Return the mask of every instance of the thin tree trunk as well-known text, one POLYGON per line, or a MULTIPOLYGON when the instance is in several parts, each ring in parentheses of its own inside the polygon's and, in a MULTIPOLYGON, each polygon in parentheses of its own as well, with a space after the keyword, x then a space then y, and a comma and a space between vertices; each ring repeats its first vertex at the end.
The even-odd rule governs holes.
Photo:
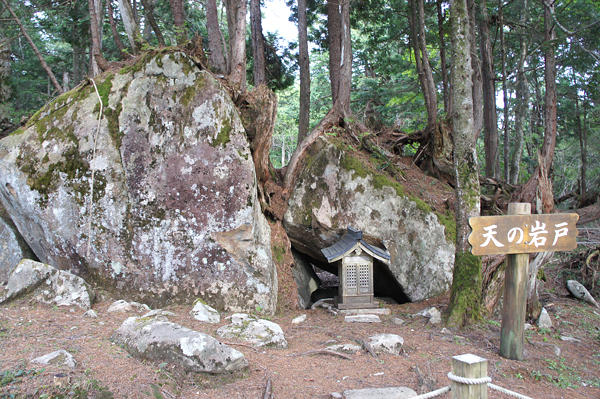
POLYGON ((127 59, 130 57, 127 52, 120 38, 114 18, 114 11, 112 7, 112 0, 107 0, 107 6, 109 22, 111 29, 112 35, 116 45, 119 50, 122 59, 127 59))
POLYGON ((208 35, 209 56, 210 64, 218 74, 227 74, 227 63, 224 54, 222 40, 222 35, 218 18, 216 0, 206 0, 206 24, 208 35))
POLYGON ((109 64, 103 56, 101 50, 101 40, 99 34, 99 30, 98 17, 96 13, 97 6, 95 4, 101 0, 88 0, 88 3, 90 15, 90 28, 92 39, 92 53, 93 57, 92 61, 93 75, 94 76, 98 75, 100 71, 96 71, 96 65, 100 70, 104 71, 109 68, 109 64))
POLYGON ((344 117, 349 116, 351 113, 350 109, 351 93, 352 65, 351 35, 350 18, 350 1, 344 1, 340 4, 341 26, 341 32, 340 39, 341 49, 340 47, 341 57, 339 90, 336 102, 334 103, 334 107, 338 109, 344 117))
POLYGON ((299 40, 299 56, 300 78, 299 123, 299 127, 297 141, 299 143, 307 136, 310 119, 310 63, 308 50, 307 27, 307 18, 306 13, 307 9, 306 0, 298 0, 298 18, 299 40))
POLYGON ((188 41, 185 24, 185 12, 183 0, 169 0, 170 2, 175 25, 176 36, 177 44, 182 45, 188 41))
POLYGON ((81 65, 82 52, 83 52, 81 47, 76 45, 73 45, 73 81, 74 85, 78 85, 81 81, 82 80, 81 65))
POLYGON ((435 84, 431 67, 429 63, 427 46, 425 36, 424 0, 418 0, 418 40, 419 48, 421 53, 424 83, 427 94, 425 98, 428 117, 428 128, 433 128, 437 121, 437 113, 438 109, 437 104, 437 91, 435 84))
POLYGON ((542 158, 545 164, 546 170, 550 170, 553 160, 556 142, 557 128, 557 102, 556 79, 556 67, 555 44, 556 34, 552 15, 554 12, 554 3, 551 5, 546 5, 544 0, 541 1, 545 4, 544 9, 545 50, 544 54, 545 60, 545 108, 544 123, 545 127, 544 136, 544 140, 541 151, 542 158))
MULTIPOLYGON (((503 129, 504 147, 503 151, 504 171, 504 178, 506 182, 510 182, 510 163, 509 152, 510 148, 509 131, 509 113, 507 80, 506 57, 506 48, 504 28, 503 0, 499 0, 499 25, 501 54, 502 74, 503 111, 503 129)), ((522 12, 525 13, 525 8, 522 12)))
POLYGON ((260 0, 250 0, 250 16, 251 24, 252 46, 254 61, 254 85, 258 86, 262 84, 266 84, 266 72, 265 49, 262 27, 262 18, 260 4, 260 0))
POLYGON ((478 138, 483 128, 483 84, 481 72, 481 62, 475 50, 478 46, 477 45, 476 10, 477 6, 474 0, 467 0, 469 16, 470 44, 472 51, 471 55, 472 71, 472 85, 474 125, 474 132, 478 138))
POLYGON ((229 76, 229 81, 239 88, 242 92, 246 90, 246 56, 245 52, 247 0, 225 0, 229 35, 229 76))
POLYGON ((585 103, 583 111, 581 110, 578 97, 576 97, 576 110, 577 126, 579 135, 581 158, 580 181, 580 194, 579 207, 586 206, 587 202, 586 194, 587 190, 587 131, 586 127, 587 121, 585 103), (581 122, 583 117, 583 123, 581 122))
POLYGON ((12 72, 12 61, 11 56, 12 54, 10 41, 0 33, 0 123, 10 119, 9 104, 12 93, 12 89, 10 84, 12 72))
POLYGON ((153 1, 145 0, 141 0, 141 3, 144 8, 146 19, 154 32, 156 36, 158 42, 161 47, 165 47, 166 45, 164 38, 160 29, 156 21, 153 16, 154 6, 153 1))
MULTIPOLYGON (((410 14, 411 42, 415 58, 415 65, 419 79, 419 83, 424 97, 426 108, 428 103, 428 97, 429 93, 426 85, 424 67, 420 49, 418 36, 419 34, 418 11, 417 10, 416 0, 410 0, 411 13, 410 14)), ((429 120, 429 113, 428 118, 429 120)))
POLYGON ((470 232, 468 218, 480 215, 480 198, 479 174, 476 151, 476 137, 473 108, 471 46, 469 15, 467 0, 451 0, 450 9, 452 32, 452 82, 454 87, 452 95, 454 146, 455 191, 456 195, 456 243, 455 262, 451 292, 450 303, 445 315, 449 324, 461 327, 469 324, 481 316, 482 269, 481 258, 471 254, 468 239, 470 232))
MULTIPOLYGON (((520 169, 520 164, 522 157, 524 137, 524 127, 525 121, 529 107, 529 87, 526 74, 524 70, 526 57, 528 52, 528 48, 526 36, 522 35, 520 43, 520 54, 517 69, 516 99, 515 120, 514 146, 510 166, 510 171, 508 181, 511 184, 518 184, 520 169)), ((525 15, 528 5, 528 0, 523 0, 523 11, 521 15, 521 22, 524 26, 526 19, 525 15)))
POLYGON ((480 50, 482 62, 482 75, 484 106, 484 144, 486 164, 485 171, 487 177, 500 178, 499 150, 499 144, 497 123, 496 100, 495 77, 493 66, 493 57, 491 45, 490 30, 486 0, 480 0, 481 17, 479 26, 480 38, 480 50))
POLYGON ((442 0, 436 0, 438 19, 439 44, 440 58, 442 77, 443 92, 444 102, 444 110, 447 115, 451 115, 451 103, 450 99, 449 86, 447 66, 446 55, 446 47, 444 35, 444 15, 442 9, 442 0))
POLYGON ((332 99, 334 105, 338 99, 340 80, 340 67, 342 62, 341 47, 341 35, 342 25, 340 7, 340 3, 333 0, 327 1, 327 11, 328 15, 327 22, 329 49, 329 70, 332 99))
POLYGON ((56 78, 51 69, 44 59, 41 53, 27 32, 20 20, 14 12, 10 6, 7 0, 1 0, 19 27, 23 35, 31 46, 39 61, 49 78, 56 90, 61 94, 63 93, 62 87, 56 78))
POLYGON ((139 55, 140 45, 140 41, 139 43, 140 35, 139 26, 137 23, 129 0, 118 0, 119 9, 126 33, 132 49, 132 53, 135 55, 139 55))

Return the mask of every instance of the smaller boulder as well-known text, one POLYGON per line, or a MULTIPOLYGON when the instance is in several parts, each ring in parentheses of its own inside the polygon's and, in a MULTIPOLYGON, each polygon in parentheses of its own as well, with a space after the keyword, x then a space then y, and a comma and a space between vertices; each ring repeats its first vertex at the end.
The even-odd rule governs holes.
POLYGON ((41 302, 61 306, 77 306, 85 310, 90 309, 95 297, 95 293, 87 283, 81 278, 66 271, 56 269, 52 266, 31 260, 27 259, 20 262, 18 266, 11 272, 6 288, 5 293, 0 299, 0 303, 2 303, 28 293, 37 292, 36 299, 41 302))
POLYGON ((352 354, 354 354, 360 351, 361 347, 357 345, 349 343, 345 343, 347 344, 340 344, 328 346, 327 349, 352 354))
POLYGON ((65 350, 60 350, 41 356, 30 361, 33 363, 44 365, 51 365, 59 367, 66 367, 75 368, 77 364, 74 358, 70 353, 65 350))
POLYGON ((398 335, 392 334, 378 334, 369 338, 370 340, 369 344, 374 351, 377 352, 392 354, 396 355, 400 354, 404 342, 403 338, 398 335))
POLYGON ((150 311, 150 307, 147 305, 132 301, 133 302, 128 302, 124 300, 116 300, 107 310, 108 313, 118 312, 123 313, 127 313, 135 311, 150 311))
MULTIPOLYGON (((14 224, 11 220, 0 216, 0 283, 7 281, 11 271, 24 259, 33 259, 36 257, 27 245, 14 224)), ((0 213, 2 213, 2 205, 0 205, 0 213)))
POLYGON ((249 364, 242 353, 222 343, 210 336, 184 327, 166 320, 162 316, 154 317, 129 317, 112 336, 112 340, 129 352, 132 356, 157 362, 165 362, 182 366, 187 372, 203 372, 215 374, 239 371, 249 364))
POLYGON ((190 311, 190 315, 195 319, 199 321, 210 323, 220 323, 220 315, 218 311, 198 299, 195 301, 193 309, 190 311))
POLYGON ((429 323, 434 325, 436 324, 440 324, 442 321, 441 313, 440 312, 437 308, 433 307, 422 313, 422 316, 429 318, 429 323))
POLYGON ((98 318, 98 314, 92 309, 90 309, 84 313, 83 316, 84 317, 94 318, 98 318))
POLYGON ((575 280, 567 280, 566 285, 568 290, 572 295, 578 299, 582 300, 596 307, 600 308, 599 304, 596 301, 585 287, 580 283, 575 280))
POLYGON ((270 347, 279 349, 283 349, 287 348, 287 343, 283 331, 279 325, 270 321, 262 319, 257 319, 249 315, 241 313, 237 313, 229 317, 232 323, 228 325, 220 327, 217 331, 218 335, 225 338, 237 338, 248 342, 257 347, 270 347))
POLYGON ((307 315, 305 314, 303 314, 295 318, 290 322, 293 324, 299 324, 305 322, 307 318, 307 315))
POLYGON ((545 328, 549 329, 553 326, 552 321, 546 309, 542 307, 542 310, 537 322, 538 329, 539 328, 545 328))

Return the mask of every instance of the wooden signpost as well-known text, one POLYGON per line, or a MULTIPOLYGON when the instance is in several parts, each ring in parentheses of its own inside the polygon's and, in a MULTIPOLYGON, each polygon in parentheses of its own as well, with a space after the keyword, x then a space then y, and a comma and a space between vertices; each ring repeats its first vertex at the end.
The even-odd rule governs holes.
POLYGON ((528 253, 571 250, 577 247, 576 239, 578 232, 576 225, 579 216, 575 214, 551 214, 531 215, 531 205, 527 203, 509 203, 507 216, 493 216, 475 217, 468 219, 472 229, 469 239, 473 255, 508 254, 505 278, 500 353, 502 357, 517 360, 523 360, 523 341, 527 294, 526 290, 528 274, 528 253))

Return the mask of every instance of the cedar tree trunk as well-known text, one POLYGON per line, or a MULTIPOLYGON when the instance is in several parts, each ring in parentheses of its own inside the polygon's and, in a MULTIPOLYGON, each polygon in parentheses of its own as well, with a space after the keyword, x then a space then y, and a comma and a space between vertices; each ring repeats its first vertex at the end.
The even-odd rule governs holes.
POLYGON ((299 122, 299 127, 297 141, 299 143, 307 136, 308 132, 310 117, 310 62, 308 50, 307 27, 307 14, 306 16, 307 7, 306 0, 298 0, 298 18, 299 40, 299 56, 300 78, 299 122))
POLYGON ((468 221, 469 217, 480 216, 480 197, 479 174, 475 144, 476 140, 473 111, 471 45, 469 15, 467 0, 452 0, 450 6, 450 15, 452 28, 452 61, 451 78, 453 83, 452 106, 453 111, 452 116, 454 135, 454 155, 456 208, 456 243, 455 262, 451 292, 450 303, 445 315, 448 324, 461 327, 469 324, 481 316, 482 269, 481 257, 472 255, 469 250, 468 236, 470 232, 468 221))
POLYGON ((262 29, 262 19, 260 5, 260 0, 250 0, 250 17, 251 25, 252 47, 254 63, 254 72, 253 76, 254 80, 254 86, 257 87, 262 84, 266 84, 266 71, 265 50, 264 39, 262 29))
POLYGON ((224 55, 222 39, 222 34, 218 19, 216 0, 206 0, 206 24, 208 35, 209 57, 210 64, 216 73, 221 74, 227 74, 227 63, 224 55))
POLYGON ((246 89, 246 24, 247 0, 225 0, 229 38, 229 47, 228 68, 229 80, 233 85, 238 87, 243 93, 246 89))
POLYGON ((118 0, 119 9, 126 33, 132 49, 132 53, 135 55, 138 55, 141 46, 139 41, 140 37, 140 33, 138 24, 135 19, 132 7, 129 0, 118 0))

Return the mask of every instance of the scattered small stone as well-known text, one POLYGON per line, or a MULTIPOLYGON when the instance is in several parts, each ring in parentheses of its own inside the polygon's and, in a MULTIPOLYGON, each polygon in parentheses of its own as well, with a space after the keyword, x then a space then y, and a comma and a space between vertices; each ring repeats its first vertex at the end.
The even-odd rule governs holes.
POLYGON ((314 303, 311 307, 311 309, 314 309, 320 307, 326 308, 326 304, 327 305, 331 308, 334 304, 334 300, 331 298, 323 298, 325 299, 321 299, 314 303))
POLYGON ((414 390, 404 387, 390 387, 388 388, 372 388, 351 390, 343 391, 343 399, 406 399, 415 397, 417 394, 414 390))
POLYGON ((130 312, 134 309, 132 307, 127 301, 123 300, 118 300, 111 304, 111 305, 107 310, 108 313, 118 312, 125 313, 130 312))
POLYGON ((380 318, 376 315, 370 314, 364 314, 362 315, 351 315, 345 316, 345 322, 354 322, 373 323, 379 323, 381 322, 380 318))
POLYGON ((168 311, 161 309, 155 309, 148 312, 142 316, 140 317, 146 317, 144 318, 151 317, 161 317, 172 316, 176 316, 176 314, 170 311, 168 311))
POLYGON ((65 350, 60 350, 41 356, 30 361, 33 363, 45 365, 51 365, 59 367, 65 367, 75 368, 77 364, 74 358, 70 353, 65 350))
POLYGON ((331 398, 336 399, 343 399, 343 395, 341 393, 337 392, 334 392, 330 394, 331 398))
POLYGON ((341 344, 329 346, 326 348, 328 349, 341 352, 352 354, 354 354, 360 351, 361 347, 357 345, 349 343, 345 343, 347 344, 341 344))
POLYGON ((558 346, 554 345, 554 352, 557 357, 559 357, 561 354, 561 350, 558 346))
POLYGON ((442 316, 440 312, 437 308, 433 307, 432 308, 426 311, 426 316, 424 316, 429 318, 429 323, 432 324, 440 324, 442 321, 442 316))
POLYGON ((294 324, 298 324, 306 321, 307 317, 307 315, 305 314, 302 315, 297 317, 293 319, 291 323, 294 324))
POLYGON ((566 284, 568 291, 575 297, 588 303, 589 303, 598 308, 600 308, 600 306, 585 287, 582 284, 575 280, 567 280, 566 284))
POLYGON ((440 329, 440 333, 443 334, 447 335, 451 335, 452 333, 451 331, 444 327, 444 329, 443 327, 441 331, 440 329))
POLYGON ((532 324, 528 323, 525 323, 524 326, 524 331, 531 330, 533 328, 532 324))
POLYGON ((96 312, 92 309, 90 309, 84 313, 83 316, 84 317, 97 318, 98 316, 97 312, 96 312))
POLYGON ((134 309, 140 311, 150 311, 151 309, 148 305, 139 303, 134 301, 128 303, 134 309))
POLYGON ((200 300, 196 300, 193 308, 190 312, 190 315, 195 319, 199 321, 210 323, 220 323, 220 315, 218 311, 208 305, 204 303, 200 300))
POLYGON ((391 324, 399 325, 403 325, 405 322, 405 320, 398 318, 394 317, 389 320, 393 323, 391 324))
POLYGON ((373 374, 373 376, 380 376, 384 375, 384 372, 380 372, 373 374))
POLYGON ((403 338, 398 335, 394 334, 379 334, 374 336, 369 337, 370 340, 369 344, 375 352, 379 352, 397 355, 400 354, 404 342, 403 338))
POLYGON ((553 324, 552 323, 551 319, 546 309, 542 307, 542 310, 537 322, 537 326, 540 328, 551 328, 553 324))
POLYGON ((562 336, 559 338, 563 341, 568 342, 575 342, 577 343, 582 342, 581 340, 576 338, 566 336, 562 336))
POLYGON ((279 349, 283 349, 287 348, 287 343, 283 331, 279 325, 270 321, 262 319, 257 319, 249 315, 241 313, 237 313, 227 318, 232 320, 232 324, 220 327, 217 331, 218 335, 225 338, 237 338, 248 342, 257 347, 271 347, 279 349))

